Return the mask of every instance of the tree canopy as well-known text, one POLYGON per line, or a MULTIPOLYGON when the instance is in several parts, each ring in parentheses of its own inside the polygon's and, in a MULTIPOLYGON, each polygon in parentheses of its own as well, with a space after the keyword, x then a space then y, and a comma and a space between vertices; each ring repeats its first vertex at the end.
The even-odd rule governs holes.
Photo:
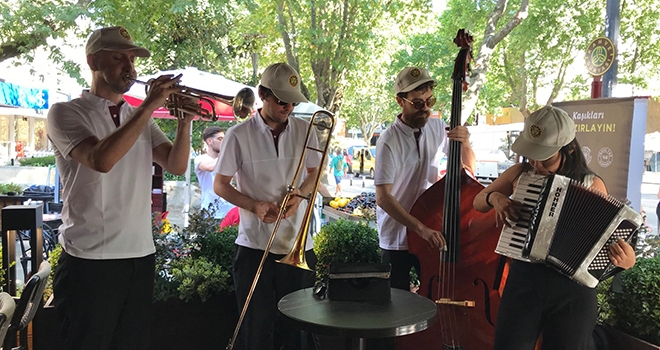
MULTIPOLYGON (((152 57, 139 61, 138 71, 143 74, 191 66, 251 85, 257 85, 260 71, 270 63, 284 61, 299 69, 309 99, 345 118, 348 127, 360 128, 366 140, 377 126, 392 120, 397 111, 391 86, 396 75, 406 65, 428 67, 438 82, 436 107, 444 117, 449 109, 452 65, 458 48, 451 42, 459 28, 467 28, 475 38, 470 88, 464 98, 464 116, 497 112, 502 106, 514 106, 525 113, 556 100, 588 97, 589 77, 582 64, 586 43, 603 33, 605 19, 603 1, 501 0, 448 0, 444 13, 433 14, 430 0, 238 0, 147 0, 136 2, 108 0, 9 0, 0 4, 0 62, 31 63, 37 50, 47 52, 54 65, 83 83, 90 77, 81 76, 81 70, 61 50, 61 39, 73 35, 84 41, 92 28, 108 25, 122 25, 128 28, 136 41, 152 51, 152 57)), ((636 89, 646 89, 657 79, 657 67, 660 63, 659 37, 660 33, 660 0, 630 0, 622 2, 619 52, 619 83, 631 84, 636 89)))

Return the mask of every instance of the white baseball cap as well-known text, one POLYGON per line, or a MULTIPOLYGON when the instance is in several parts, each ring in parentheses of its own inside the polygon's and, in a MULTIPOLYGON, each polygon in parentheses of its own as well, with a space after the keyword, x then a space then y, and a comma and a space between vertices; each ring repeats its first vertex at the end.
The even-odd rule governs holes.
POLYGON ((552 106, 546 106, 530 114, 524 121, 524 129, 522 133, 516 140, 511 147, 514 152, 529 159, 541 161, 549 159, 564 146, 568 145, 575 137, 576 129, 575 124, 571 117, 563 110, 552 106))
POLYGON ((113 51, 123 51, 134 50, 136 57, 149 57, 150 53, 148 50, 142 47, 135 45, 128 31, 124 27, 118 26, 113 27, 108 27, 95 30, 89 37, 86 47, 86 53, 87 55, 96 53, 102 50, 113 51))
POLYGON ((413 90, 423 84, 429 82, 434 82, 434 87, 436 82, 435 79, 431 78, 429 72, 424 69, 416 67, 406 67, 398 74, 395 80, 394 86, 394 90, 395 94, 409 92, 413 90))
POLYGON ((301 93, 301 79, 299 74, 292 67, 285 63, 276 63, 267 67, 262 74, 260 84, 261 85, 271 90, 278 99, 284 102, 293 103, 308 102, 307 98, 301 93))

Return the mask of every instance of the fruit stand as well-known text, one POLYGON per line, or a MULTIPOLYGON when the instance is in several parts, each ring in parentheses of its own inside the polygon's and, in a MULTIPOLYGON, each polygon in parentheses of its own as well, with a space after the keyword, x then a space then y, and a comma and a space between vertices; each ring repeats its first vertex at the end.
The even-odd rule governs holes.
POLYGON ((323 203, 322 218, 324 223, 327 223, 342 219, 353 221, 365 221, 369 223, 369 226, 376 227, 375 216, 376 201, 375 197, 375 193, 362 192, 362 193, 352 198, 342 197, 324 197, 323 203))

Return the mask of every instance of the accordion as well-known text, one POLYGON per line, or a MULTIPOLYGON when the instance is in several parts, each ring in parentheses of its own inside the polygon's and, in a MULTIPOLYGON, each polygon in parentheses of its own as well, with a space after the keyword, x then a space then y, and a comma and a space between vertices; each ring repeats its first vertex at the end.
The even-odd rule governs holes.
POLYGON ((622 238, 629 242, 643 223, 643 216, 616 198, 590 189, 579 182, 559 175, 542 176, 524 172, 519 178, 512 199, 523 204, 522 214, 517 222, 511 222, 511 227, 504 227, 499 239, 495 252, 515 259, 533 263, 545 263, 582 285, 593 288, 601 281, 608 278, 621 270, 613 265, 608 256, 608 246, 622 238))

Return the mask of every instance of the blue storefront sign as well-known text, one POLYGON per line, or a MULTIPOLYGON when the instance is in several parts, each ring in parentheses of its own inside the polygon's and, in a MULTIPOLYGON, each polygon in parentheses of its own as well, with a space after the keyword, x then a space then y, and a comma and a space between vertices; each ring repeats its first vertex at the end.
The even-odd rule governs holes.
POLYGON ((48 89, 42 89, 24 87, 9 83, 0 81, 0 105, 6 105, 16 107, 34 109, 49 109, 48 96, 48 89))

